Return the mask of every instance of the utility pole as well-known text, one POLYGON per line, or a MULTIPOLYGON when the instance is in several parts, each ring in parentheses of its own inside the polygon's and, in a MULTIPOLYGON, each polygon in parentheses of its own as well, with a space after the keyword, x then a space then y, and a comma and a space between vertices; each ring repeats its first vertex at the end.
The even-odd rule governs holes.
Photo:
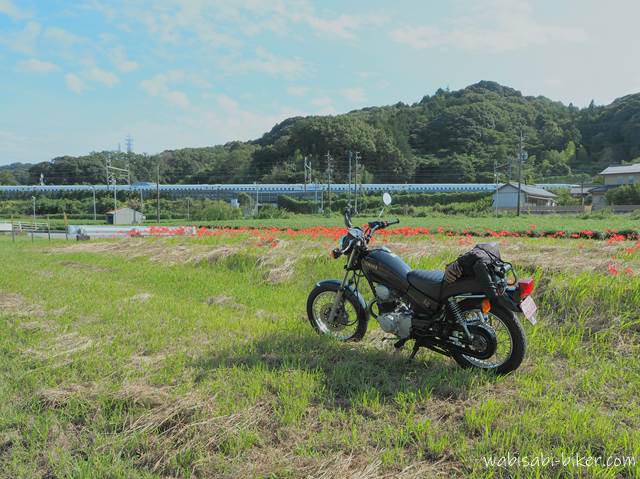
POLYGON ((156 192, 156 198, 157 202, 156 209, 156 221, 159 225, 160 221, 160 163, 158 160, 157 167, 157 171, 156 192))
POLYGON ((327 160, 328 192, 329 211, 331 212, 332 210, 331 205, 332 197, 331 199, 331 194, 332 172, 333 174, 332 167, 332 158, 329 152, 327 152, 326 156, 327 160))
POLYGON ((93 218, 95 222, 97 219, 96 202, 96 198, 95 187, 92 187, 93 201, 93 218))
POLYGON ((352 175, 352 153, 350 150, 348 153, 348 178, 349 182, 348 191, 348 200, 349 204, 351 203, 351 199, 352 175))
POLYGON ((125 139, 126 149, 128 154, 132 153, 133 151, 133 139, 131 135, 129 133, 125 139))
POLYGON ((494 171, 495 195, 495 199, 494 200, 495 204, 494 206, 496 218, 498 215, 498 194, 499 196, 498 187, 498 171, 497 173, 498 168, 497 157, 494 157, 494 171))
POLYGON ((304 192, 306 195, 307 189, 307 184, 312 182, 311 181, 312 174, 311 165, 311 161, 305 155, 304 160, 304 192))
POLYGON ((358 178, 359 166, 357 161, 361 159, 360 152, 356 150, 354 160, 355 158, 355 168, 354 191, 354 195, 355 199, 354 204, 354 213, 357 214, 358 212, 358 178))
POLYGON ((521 130, 519 143, 518 164, 518 187, 517 210, 517 216, 520 216, 521 207, 522 175, 522 165, 527 158, 527 153, 524 149, 524 135, 521 130))
POLYGON ((113 218, 113 224, 116 225, 117 205, 117 182, 118 178, 125 181, 130 185, 130 172, 129 168, 120 168, 112 166, 110 157, 107 157, 106 164, 107 184, 112 184, 113 186, 114 203, 113 218))

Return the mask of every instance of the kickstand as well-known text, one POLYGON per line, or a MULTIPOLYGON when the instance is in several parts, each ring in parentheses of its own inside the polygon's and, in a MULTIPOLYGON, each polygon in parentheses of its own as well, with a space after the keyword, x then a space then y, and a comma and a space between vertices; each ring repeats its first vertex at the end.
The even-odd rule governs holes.
POLYGON ((420 347, 419 343, 416 341, 414 344, 411 355, 409 357, 410 360, 414 359, 420 347))

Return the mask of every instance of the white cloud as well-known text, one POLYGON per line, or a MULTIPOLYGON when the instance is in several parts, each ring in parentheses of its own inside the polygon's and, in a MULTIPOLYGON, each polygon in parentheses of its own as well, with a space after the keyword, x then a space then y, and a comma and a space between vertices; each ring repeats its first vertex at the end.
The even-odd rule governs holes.
POLYGON ((49 73, 57 70, 58 66, 53 63, 32 58, 33 59, 23 60, 17 63, 17 67, 20 71, 32 73, 49 73))
POLYGON ((546 44, 556 42, 581 42, 586 40, 586 33, 580 28, 545 24, 534 18, 532 6, 526 0, 488 0, 484 2, 466 4, 465 13, 452 19, 448 28, 440 28, 426 25, 422 26, 404 26, 390 32, 391 39, 399 43, 408 45, 417 49, 426 49, 436 47, 449 47, 461 49, 492 51, 498 52, 521 49, 528 46, 546 44))
POLYGON ((238 60, 240 59, 227 60, 224 66, 225 70, 234 73, 241 73, 256 72, 265 73, 271 76, 291 79, 299 77, 305 70, 306 66, 303 60, 299 58, 288 58, 275 55, 268 51, 262 47, 257 47, 255 58, 248 60, 238 60))
POLYGON ((328 96, 322 96, 315 98, 310 102, 313 106, 317 107, 315 114, 326 115, 332 115, 338 113, 335 107, 332 99, 328 96))
POLYGON ((171 84, 184 79, 186 75, 180 70, 174 70, 164 74, 159 74, 152 78, 144 80, 140 83, 140 87, 151 96, 162 98, 169 103, 180 108, 188 108, 190 105, 189 97, 184 92, 171 88, 171 84))
POLYGON ((250 0, 246 1, 228 0, 207 1, 203 0, 156 0, 152 2, 121 2, 115 5, 101 0, 89 0, 88 6, 104 15, 110 21, 117 22, 118 27, 127 30, 131 28, 131 22, 140 22, 159 42, 177 45, 203 46, 207 49, 225 47, 237 49, 243 45, 243 37, 256 35, 266 31, 281 35, 288 35, 291 26, 297 25, 315 31, 316 33, 341 39, 354 39, 358 31, 366 27, 379 26, 387 21, 386 15, 370 12, 359 14, 339 14, 329 11, 318 12, 318 7, 308 0, 250 0))
POLYGON ((86 90, 86 86, 84 81, 77 75, 73 73, 68 73, 65 77, 65 81, 68 88, 73 92, 79 94, 86 90))
POLYGON ((360 103, 366 101, 366 96, 363 89, 359 87, 355 87, 353 88, 348 88, 341 91, 343 97, 352 102, 356 103, 360 103))
POLYGON ((79 43, 83 41, 82 37, 74 34, 62 28, 56 27, 47 27, 44 32, 44 36, 47 40, 61 44, 65 46, 71 46, 75 44, 79 43))
POLYGON ((135 70, 139 67, 138 63, 132 60, 128 59, 126 53, 122 47, 117 47, 109 50, 109 56, 114 66, 120 71, 126 73, 131 72, 135 70))
POLYGON ((217 101, 218 105, 227 111, 235 111, 237 110, 239 105, 236 101, 229 97, 223 94, 219 94, 218 96, 217 94, 217 101))
POLYGON ((106 71, 101 69, 97 67, 93 67, 87 71, 85 75, 87 79, 103 84, 109 87, 112 87, 119 83, 119 79, 116 75, 111 72, 106 71))
POLYGON ((21 19, 27 17, 27 13, 15 6, 11 0, 0 0, 0 14, 3 14, 13 19, 21 19))
POLYGON ((383 16, 379 14, 373 14, 355 15, 343 14, 333 18, 323 18, 311 13, 307 13, 300 16, 301 20, 317 32, 342 39, 351 40, 356 37, 356 32, 364 27, 375 26, 379 26, 385 23, 387 19, 383 16))
POLYGON ((37 22, 29 21, 21 31, 0 35, 0 45, 4 45, 11 50, 21 53, 30 55, 35 53, 36 43, 42 31, 41 25, 37 22))
POLYGON ((290 95, 300 97, 302 97, 306 96, 309 91, 309 88, 304 86, 297 86, 293 85, 287 87, 287 91, 290 95))

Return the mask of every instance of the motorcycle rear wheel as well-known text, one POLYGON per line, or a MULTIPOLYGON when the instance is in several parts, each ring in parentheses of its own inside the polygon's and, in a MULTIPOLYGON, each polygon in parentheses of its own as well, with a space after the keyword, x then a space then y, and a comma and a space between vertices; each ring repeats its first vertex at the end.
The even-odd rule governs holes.
MULTIPOLYGON (((493 371, 497 374, 506 374, 515 370, 520 366, 524 358, 527 344, 524 330, 514 313, 498 305, 492 305, 491 311, 487 315, 486 325, 494 329, 498 342, 498 349, 492 357, 485 360, 475 358, 462 354, 454 354, 453 359, 463 368, 475 368, 493 371)), ((482 315, 479 304, 473 301, 464 301, 460 303, 463 315, 467 317, 475 315, 482 315)))

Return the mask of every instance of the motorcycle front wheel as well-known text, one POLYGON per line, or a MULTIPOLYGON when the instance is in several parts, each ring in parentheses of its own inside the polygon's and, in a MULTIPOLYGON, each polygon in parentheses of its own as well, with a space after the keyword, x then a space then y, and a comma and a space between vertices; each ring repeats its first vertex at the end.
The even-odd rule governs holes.
POLYGON ((364 336, 367 329, 367 313, 351 290, 345 290, 342 296, 340 305, 334 317, 330 319, 332 307, 340 286, 338 282, 326 282, 315 286, 309 295, 307 303, 307 313, 310 323, 318 333, 328 335, 342 341, 360 341, 364 336))

